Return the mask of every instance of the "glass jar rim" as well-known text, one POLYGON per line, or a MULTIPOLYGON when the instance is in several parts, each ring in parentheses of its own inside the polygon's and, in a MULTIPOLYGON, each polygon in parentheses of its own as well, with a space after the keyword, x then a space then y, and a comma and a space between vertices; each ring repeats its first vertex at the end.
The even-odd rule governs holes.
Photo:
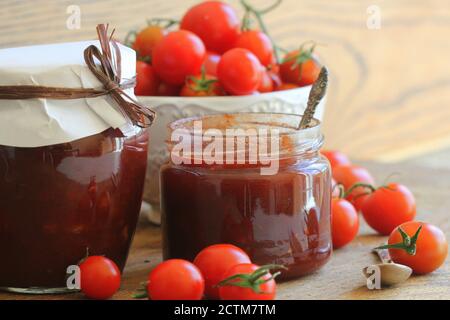
MULTIPOLYGON (((171 140, 171 133, 177 131, 178 137, 202 138, 209 129, 218 129, 222 134, 229 129, 237 129, 239 132, 234 131, 233 138, 248 138, 248 133, 246 129, 277 129, 276 136, 279 148, 277 152, 279 159, 308 155, 318 151, 323 143, 323 136, 320 130, 321 126, 321 122, 317 119, 313 119, 309 127, 302 129, 297 129, 303 115, 282 113, 269 113, 241 112, 238 113, 211 114, 180 119, 169 123, 169 138, 166 142, 170 150, 179 139, 171 140), (200 122, 200 130, 195 127, 200 122)), ((257 131, 257 143, 259 144, 261 140, 259 140, 260 131, 257 131)), ((270 130, 270 140, 273 136, 273 130, 270 130)), ((198 156, 194 151, 194 157, 198 156)))
MULTIPOLYGON (((192 132, 192 125, 186 125, 188 124, 192 124, 196 121, 211 120, 209 119, 218 118, 227 119, 241 117, 258 117, 263 119, 266 117, 272 117, 280 119, 282 117, 287 118, 296 119, 295 123, 298 125, 289 124, 281 121, 277 124, 276 122, 271 123, 267 121, 262 122, 250 121, 246 123, 253 124, 257 124, 269 127, 277 127, 290 131, 283 132, 280 134, 288 136, 308 132, 312 133, 316 132, 320 132, 321 125, 321 121, 315 118, 312 119, 311 124, 307 128, 299 129, 297 127, 301 120, 303 115, 284 113, 253 112, 252 112, 238 112, 234 113, 224 113, 195 116, 174 120, 168 124, 168 129, 172 131, 178 129, 186 129, 192 132)), ((229 129, 229 127, 223 127, 220 129, 229 129)))

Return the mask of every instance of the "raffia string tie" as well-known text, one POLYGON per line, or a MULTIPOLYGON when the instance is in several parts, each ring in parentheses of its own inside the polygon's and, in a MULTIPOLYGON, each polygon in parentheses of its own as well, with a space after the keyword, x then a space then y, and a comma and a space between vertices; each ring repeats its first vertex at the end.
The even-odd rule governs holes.
POLYGON ((0 99, 13 100, 20 100, 38 98, 44 98, 60 100, 72 99, 93 98, 106 95, 110 95, 118 105, 121 112, 126 117, 135 125, 141 127, 149 127, 155 119, 155 112, 149 108, 141 104, 123 90, 135 87, 135 79, 121 80, 121 57, 120 50, 115 40, 112 38, 114 31, 108 37, 108 25, 102 24, 97 25, 97 32, 101 50, 97 46, 93 45, 86 48, 84 52, 84 58, 87 65, 90 70, 102 84, 103 88, 65 88, 29 85, 0 86, 0 99))

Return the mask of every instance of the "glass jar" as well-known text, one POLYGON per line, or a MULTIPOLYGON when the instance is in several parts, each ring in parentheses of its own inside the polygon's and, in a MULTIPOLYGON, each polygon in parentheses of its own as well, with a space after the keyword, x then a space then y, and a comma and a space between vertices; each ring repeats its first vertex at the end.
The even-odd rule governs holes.
MULTIPOLYGON (((170 161, 161 168, 161 194, 164 259, 177 258, 192 260, 200 250, 210 245, 220 243, 231 243, 245 250, 255 264, 283 264, 289 269, 281 274, 284 279, 293 278, 313 272, 326 263, 332 251, 330 211, 331 201, 331 174, 328 161, 320 155, 319 150, 323 142, 319 121, 313 120, 311 128, 300 130, 296 129, 301 117, 296 115, 251 113, 216 115, 178 120, 170 124, 169 128, 172 133, 182 131, 183 139, 189 137, 193 140, 200 133, 193 128, 201 121, 203 135, 211 129, 224 133, 226 129, 239 128, 275 129, 279 131, 278 140, 278 170, 273 174, 262 174, 262 163, 211 163, 199 158, 199 152, 185 153, 184 163, 180 163, 180 155, 173 155, 181 135, 167 143, 171 154, 170 161)), ((262 147, 261 140, 257 140, 258 149, 262 147)), ((244 153, 250 156, 249 147, 244 153)), ((202 141, 202 148, 209 143, 202 141)), ((224 154, 230 151, 224 147, 224 154)), ((245 141, 248 148, 250 140, 245 141)))
POLYGON ((135 230, 140 209, 146 168, 148 136, 146 130, 135 127, 130 136, 124 137, 120 130, 110 129, 98 134, 67 143, 40 147, 26 148, 6 146, 0 146, 0 249, 2 260, 0 267, 0 287, 9 291, 31 293, 54 293, 67 291, 66 282, 66 270, 69 265, 75 265, 87 255, 103 255, 115 261, 122 271, 135 230))

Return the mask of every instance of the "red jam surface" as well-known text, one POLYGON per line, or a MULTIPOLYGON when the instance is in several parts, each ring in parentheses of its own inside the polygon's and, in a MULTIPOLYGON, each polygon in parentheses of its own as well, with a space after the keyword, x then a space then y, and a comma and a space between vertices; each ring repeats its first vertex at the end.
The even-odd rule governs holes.
POLYGON ((253 262, 260 265, 273 263, 285 265, 289 269, 281 274, 284 279, 293 278, 313 272, 326 263, 332 252, 330 223, 331 181, 328 162, 319 156, 313 161, 288 159, 285 163, 281 162, 279 173, 269 176, 261 175, 259 169, 248 167, 241 168, 217 166, 189 166, 166 164, 161 171, 161 198, 163 226, 163 251, 164 259, 177 258, 192 260, 200 250, 210 245, 220 243, 231 243, 245 250, 250 256, 253 262))
POLYGON ((125 139, 119 130, 108 129, 102 133, 68 143, 34 148, 23 148, 0 146, 0 252, 1 256, 0 271, 0 287, 28 288, 33 287, 57 288, 66 286, 66 268, 70 265, 77 264, 89 251, 89 255, 104 255, 116 262, 120 269, 124 267, 130 245, 136 226, 140 208, 146 167, 148 137, 146 131, 141 131, 135 136, 125 139))

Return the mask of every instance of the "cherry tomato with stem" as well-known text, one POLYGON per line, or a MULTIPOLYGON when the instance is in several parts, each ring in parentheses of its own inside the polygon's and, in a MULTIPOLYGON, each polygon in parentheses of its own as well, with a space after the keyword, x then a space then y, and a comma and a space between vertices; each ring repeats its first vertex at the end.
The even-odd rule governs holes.
POLYGON ((121 281, 121 276, 120 271, 116 264, 111 260, 103 256, 89 256, 83 260, 79 265, 80 271, 80 282, 81 290, 85 296, 91 299, 103 300, 111 298, 119 289, 121 281))
POLYGON ((367 197, 361 209, 362 214, 369 226, 382 235, 388 235, 398 226, 403 223, 414 220, 416 213, 416 204, 414 196, 406 186, 395 183, 391 183, 387 185, 375 189, 372 185, 358 184, 370 190, 370 193, 367 197))
POLYGON ((357 211, 360 211, 369 193, 365 187, 361 186, 354 186, 355 184, 359 183, 363 183, 371 185, 375 184, 372 176, 367 169, 359 166, 353 165, 339 165, 332 168, 332 174, 337 183, 341 184, 345 187, 346 193, 345 198, 352 203, 357 211), (349 191, 347 190, 353 186, 353 189, 349 191))
POLYGON ((181 20, 180 29, 191 31, 200 37, 208 50, 221 54, 232 48, 237 39, 240 32, 240 20, 235 10, 229 5, 220 1, 206 1, 194 6, 188 10, 181 20))
POLYGON ((248 30, 250 31, 245 31, 240 34, 234 46, 234 47, 239 48, 247 49, 253 53, 259 60, 262 65, 266 67, 273 63, 274 49, 271 41, 269 37, 264 33, 260 31, 256 30, 248 30))
POLYGON ((143 60, 147 62, 151 62, 152 53, 155 46, 167 35, 168 31, 164 28, 160 26, 156 25, 150 25, 145 28, 136 34, 135 42, 132 44, 132 48, 137 52, 138 58, 143 60))
POLYGON ((207 247, 198 254, 194 260, 194 263, 199 269, 203 275, 205 280, 205 292, 208 297, 215 299, 219 298, 219 292, 217 285, 223 278, 224 273, 237 264, 250 263, 250 259, 246 253, 241 249, 233 245, 227 244, 218 244, 207 247))
POLYGON ((219 295, 221 300, 273 300, 276 295, 276 283, 274 279, 281 273, 277 272, 272 275, 269 270, 278 269, 286 269, 282 266, 276 265, 268 265, 260 267, 254 264, 248 263, 233 265, 223 276, 224 279, 218 284, 219 288, 219 295))
POLYGON ((341 188, 339 196, 332 199, 331 206, 332 228, 332 234, 333 248, 337 249, 346 245, 354 239, 358 233, 359 229, 359 217, 357 212, 351 203, 342 197, 344 193, 342 188, 341 188))
POLYGON ((154 71, 153 67, 149 64, 138 60, 136 63, 136 86, 134 90, 135 94, 141 96, 156 96, 157 94, 159 83, 160 82, 154 71))
POLYGON ((188 261, 179 259, 171 259, 160 263, 156 268, 151 271, 148 278, 147 291, 150 300, 201 300, 204 294, 205 282, 200 270, 193 264, 188 261))
POLYGON ((191 32, 183 30, 171 32, 156 45, 153 52, 152 64, 157 74, 163 81, 173 85, 182 85, 184 82, 187 76, 199 74, 205 57, 205 48, 201 40, 196 35, 191 32))
POLYGON ((321 153, 323 155, 327 158, 330 163, 331 167, 333 168, 340 165, 351 165, 351 162, 349 158, 343 153, 339 151, 335 150, 322 150, 321 153))
POLYGON ((205 69, 207 75, 211 75, 212 76, 217 77, 217 67, 221 57, 221 55, 208 51, 206 54, 203 66, 205 69))
POLYGON ((222 96, 226 94, 220 85, 217 79, 213 77, 206 74, 204 68, 200 76, 189 76, 185 84, 181 90, 180 96, 191 97, 217 96, 222 96))
POLYGON ((418 221, 410 221, 402 224, 393 230, 389 237, 387 245, 376 248, 379 249, 389 249, 389 253, 393 262, 408 266, 412 269, 415 274, 425 274, 433 272, 441 266, 445 262, 448 252, 448 243, 444 234, 441 229, 431 224, 418 221))
POLYGON ((288 83, 292 83, 296 84, 300 86, 305 86, 313 84, 317 79, 320 72, 321 66, 316 60, 313 56, 313 52, 315 47, 314 43, 310 48, 306 48, 306 44, 304 44, 299 48, 301 49, 290 52, 284 57, 283 61, 280 66, 280 74, 283 81, 288 83))
POLYGON ((234 95, 248 95, 256 91, 260 84, 263 68, 256 56, 246 49, 236 48, 228 51, 221 57, 217 71, 219 81, 227 92, 234 95))

